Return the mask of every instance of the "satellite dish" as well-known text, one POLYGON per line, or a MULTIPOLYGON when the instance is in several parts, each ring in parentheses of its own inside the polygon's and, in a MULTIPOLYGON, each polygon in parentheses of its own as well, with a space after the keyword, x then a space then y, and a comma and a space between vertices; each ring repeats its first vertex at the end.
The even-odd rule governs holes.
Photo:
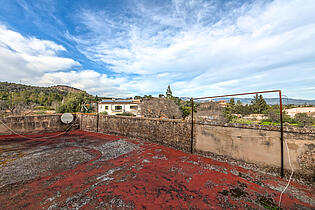
POLYGON ((74 119, 74 116, 70 113, 64 113, 63 115, 62 113, 61 120, 62 122, 66 124, 67 124, 71 123, 74 119))

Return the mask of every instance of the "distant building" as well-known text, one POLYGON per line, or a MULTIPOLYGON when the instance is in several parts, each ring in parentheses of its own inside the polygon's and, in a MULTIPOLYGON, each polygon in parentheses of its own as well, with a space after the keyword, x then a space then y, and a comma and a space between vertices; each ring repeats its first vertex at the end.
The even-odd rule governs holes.
POLYGON ((227 106, 227 102, 224 100, 219 100, 221 101, 216 101, 216 104, 217 102, 220 106, 221 107, 226 107, 227 106))
POLYGON ((107 112, 108 115, 114 115, 121 114, 125 112, 131 113, 135 115, 136 116, 141 116, 141 102, 140 100, 126 99, 112 99, 108 100, 102 100, 98 105, 98 113, 107 112))
POLYGON ((285 111, 290 117, 294 117, 297 113, 305 113, 309 115, 310 116, 315 116, 315 107, 296 107, 298 108, 293 108, 285 110, 285 111))

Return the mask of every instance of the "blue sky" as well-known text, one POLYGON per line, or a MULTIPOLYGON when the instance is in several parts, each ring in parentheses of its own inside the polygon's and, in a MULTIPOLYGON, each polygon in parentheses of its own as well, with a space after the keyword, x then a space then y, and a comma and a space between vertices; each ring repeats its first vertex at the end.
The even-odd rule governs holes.
POLYGON ((166 87, 170 83, 175 96, 206 96, 262 90, 281 89, 287 97, 315 99, 315 0, 276 0, 272 1, 218 0, 182 0, 164 1, 153 0, 144 1, 129 0, 95 1, 81 0, 0 0, 0 80, 34 85, 47 86, 58 84, 64 84, 79 88, 100 96, 128 97, 137 95, 165 93, 166 87))

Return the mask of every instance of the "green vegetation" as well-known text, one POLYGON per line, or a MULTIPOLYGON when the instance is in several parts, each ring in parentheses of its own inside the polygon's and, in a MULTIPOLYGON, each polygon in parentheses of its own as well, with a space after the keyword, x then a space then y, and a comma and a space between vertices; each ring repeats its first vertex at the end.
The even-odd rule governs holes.
POLYGON ((88 105, 90 106, 86 105, 88 104, 95 99, 94 97, 85 93, 79 93, 69 92, 64 98, 61 105, 59 106, 58 107, 56 111, 60 113, 71 112, 84 112, 88 113, 93 112, 93 110, 92 106, 88 105))
POLYGON ((46 114, 46 112, 41 110, 40 111, 36 111, 32 113, 38 115, 42 114, 46 114))
POLYGON ((267 110, 268 108, 268 106, 265 100, 264 100, 262 95, 255 94, 254 98, 251 102, 251 106, 250 107, 252 111, 252 113, 257 114, 261 114, 267 110))
POLYGON ((267 121, 262 121, 258 124, 263 125, 268 125, 277 126, 281 124, 279 123, 267 121))
POLYGON ((28 110, 40 110, 41 112, 38 111, 34 113, 43 113, 48 110, 55 110, 58 112, 90 112, 93 110, 91 106, 86 105, 93 101, 97 98, 83 91, 73 88, 66 86, 44 87, 38 87, 19 84, 3 82, 0 82, 0 111, 2 111, 1 115, 5 115, 7 110, 12 114, 21 114, 28 110))
POLYGON ((229 121, 233 120, 235 117, 236 116, 231 116, 229 115, 238 114, 242 116, 242 117, 246 116, 250 114, 262 114, 266 112, 269 108, 269 107, 266 102, 261 95, 256 94, 252 100, 250 105, 247 104, 243 105, 238 99, 237 103, 235 103, 235 99, 233 98, 232 97, 226 107, 225 114, 229 121))
POLYGON ((126 116, 133 116, 135 115, 129 112, 122 112, 124 113, 119 113, 115 115, 126 116))
POLYGON ((43 111, 56 110, 54 108, 45 106, 38 106, 33 108, 35 109, 33 110, 43 110, 43 111))
POLYGON ((305 113, 299 113, 295 115, 296 123, 297 121, 298 126, 303 127, 307 127, 312 126, 313 123, 314 125, 314 121, 315 121, 313 117, 309 116, 305 113))
MULTIPOLYGON (((224 115, 227 121, 233 123, 249 124, 258 123, 261 125, 272 125, 276 126, 280 125, 280 109, 279 105, 269 106, 266 102, 261 95, 255 95, 251 102, 251 104, 247 104, 243 105, 239 100, 235 104, 235 99, 231 98, 224 111, 224 115), (242 118, 252 114, 259 114, 265 118, 259 122, 250 120, 244 119, 242 118)), ((315 123, 314 118, 304 113, 296 114, 294 118, 290 118, 284 111, 282 115, 284 124, 295 125, 302 127, 310 126, 315 123)), ((288 107, 293 108, 293 104, 288 107)))
MULTIPOLYGON (((178 97, 176 97, 172 95, 172 91, 170 85, 168 85, 166 92, 166 98, 170 99, 174 101, 176 105, 178 105, 180 110, 182 113, 182 115, 183 119, 184 119, 191 114, 191 103, 190 101, 186 101, 182 100, 178 97)), ((159 97, 164 97, 164 95, 162 94, 160 94, 159 97)))
POLYGON ((173 98, 172 92, 170 86, 171 85, 168 85, 166 93, 166 98, 171 99, 173 98))
POLYGON ((247 124, 255 124, 255 122, 253 121, 241 118, 234 118, 229 122, 232 123, 247 124))
POLYGON ((186 104, 187 105, 184 105, 180 106, 180 109, 182 113, 183 118, 185 118, 190 115, 191 111, 191 106, 190 106, 186 104))

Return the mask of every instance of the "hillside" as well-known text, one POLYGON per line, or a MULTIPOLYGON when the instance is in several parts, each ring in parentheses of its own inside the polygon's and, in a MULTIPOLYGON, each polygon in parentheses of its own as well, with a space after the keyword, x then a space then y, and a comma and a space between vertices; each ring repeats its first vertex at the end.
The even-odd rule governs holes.
POLYGON ((60 85, 48 87, 41 87, 28 85, 13 83, 4 82, 0 82, 0 91, 3 92, 18 92, 23 91, 42 92, 48 93, 53 92, 58 93, 64 95, 65 93, 72 92, 80 92, 88 94, 84 91, 79 89, 64 85, 60 85))
POLYGON ((91 111, 90 107, 88 108, 84 107, 84 104, 88 104, 92 101, 95 101, 95 97, 91 95, 84 91, 74 88, 67 86, 61 85, 49 87, 40 87, 20 84, 4 82, 0 82, 0 114, 3 115, 10 113, 11 115, 28 113, 35 109, 46 110, 54 110, 58 112, 66 112, 91 111))
POLYGON ((85 91, 72 87, 64 85, 58 85, 49 87, 50 89, 54 89, 65 92, 73 92, 78 93, 83 92, 87 93, 85 91))

